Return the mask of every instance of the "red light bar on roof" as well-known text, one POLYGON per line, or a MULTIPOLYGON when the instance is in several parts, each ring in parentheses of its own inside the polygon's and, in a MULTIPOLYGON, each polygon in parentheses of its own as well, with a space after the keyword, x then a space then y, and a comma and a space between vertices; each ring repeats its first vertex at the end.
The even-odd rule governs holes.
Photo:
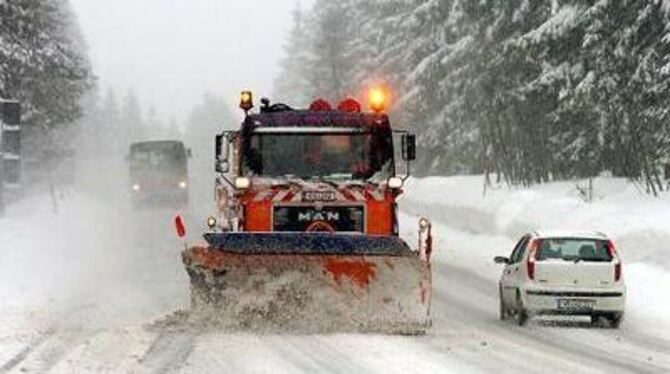
POLYGON ((352 98, 348 98, 340 102, 338 106, 338 110, 345 112, 356 113, 360 113, 361 111, 361 105, 359 102, 352 98))
POLYGON ((332 107, 330 103, 324 99, 320 98, 311 103, 311 104, 309 108, 310 111, 331 111, 332 107))

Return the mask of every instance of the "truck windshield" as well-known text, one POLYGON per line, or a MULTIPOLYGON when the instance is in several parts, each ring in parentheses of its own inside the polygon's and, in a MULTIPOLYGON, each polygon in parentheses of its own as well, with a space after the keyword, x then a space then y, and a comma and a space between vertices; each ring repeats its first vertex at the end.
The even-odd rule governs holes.
POLYGON ((131 167, 136 170, 153 169, 172 169, 177 168, 184 164, 185 160, 185 150, 183 144, 179 142, 152 142, 148 143, 138 143, 131 146, 130 155, 131 167))
POLYGON ((318 134, 288 133, 259 133, 251 135, 246 141, 242 163, 243 174, 249 176, 259 176, 271 178, 293 177, 307 179, 317 178, 326 179, 343 179, 382 182, 393 174, 393 155, 391 135, 362 133, 322 133, 318 134))

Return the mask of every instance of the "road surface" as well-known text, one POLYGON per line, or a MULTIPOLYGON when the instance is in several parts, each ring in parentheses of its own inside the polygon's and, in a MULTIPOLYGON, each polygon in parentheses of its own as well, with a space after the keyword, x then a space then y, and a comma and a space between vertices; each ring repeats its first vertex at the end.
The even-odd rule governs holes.
MULTIPOLYGON (((98 194, 73 194, 62 201, 58 213, 53 213, 47 196, 30 198, 11 207, 8 218, 0 219, 0 267, 1 277, 0 326, 0 373, 77 373, 100 372, 160 373, 317 372, 337 373, 480 372, 512 373, 579 372, 645 372, 670 373, 670 332, 645 325, 643 321, 626 321, 620 330, 596 327, 579 320, 537 320, 522 328, 499 320, 496 277, 500 270, 495 266, 473 265, 473 253, 479 245, 500 245, 500 239, 465 233, 449 227, 437 225, 438 247, 434 265, 434 325, 427 335, 415 337, 353 334, 317 335, 259 335, 238 333, 179 331, 150 329, 151 322, 177 310, 185 309, 188 303, 188 280, 181 267, 179 255, 182 243, 174 239, 170 223, 175 211, 164 209, 135 212, 119 201, 110 202, 98 194)), ((201 229, 200 212, 192 212, 186 216, 192 241, 201 229)), ((404 233, 410 237, 415 224, 412 217, 403 214, 404 233)))

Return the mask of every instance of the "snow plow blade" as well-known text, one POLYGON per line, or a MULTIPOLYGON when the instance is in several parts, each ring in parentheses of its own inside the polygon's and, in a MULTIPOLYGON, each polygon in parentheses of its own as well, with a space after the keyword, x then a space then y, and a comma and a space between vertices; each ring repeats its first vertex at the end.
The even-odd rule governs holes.
POLYGON ((191 281, 192 312, 210 323, 227 328, 308 333, 353 331, 407 334, 423 334, 430 325, 430 304, 431 278, 430 265, 423 261, 400 238, 347 234, 311 233, 223 233, 205 235, 208 246, 190 248, 183 252, 182 257, 191 281))

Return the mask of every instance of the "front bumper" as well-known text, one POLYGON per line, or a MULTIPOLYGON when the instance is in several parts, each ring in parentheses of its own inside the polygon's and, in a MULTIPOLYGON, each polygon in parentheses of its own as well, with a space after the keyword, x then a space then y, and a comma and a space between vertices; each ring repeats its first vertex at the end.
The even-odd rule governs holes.
POLYGON ((554 314, 577 315, 589 315, 595 313, 623 313, 625 306, 626 293, 624 288, 608 289, 548 289, 530 288, 523 291, 524 305, 527 310, 534 314, 554 314), (579 307, 560 307, 559 304, 565 303, 565 299, 574 304, 584 304, 589 306, 579 307))

